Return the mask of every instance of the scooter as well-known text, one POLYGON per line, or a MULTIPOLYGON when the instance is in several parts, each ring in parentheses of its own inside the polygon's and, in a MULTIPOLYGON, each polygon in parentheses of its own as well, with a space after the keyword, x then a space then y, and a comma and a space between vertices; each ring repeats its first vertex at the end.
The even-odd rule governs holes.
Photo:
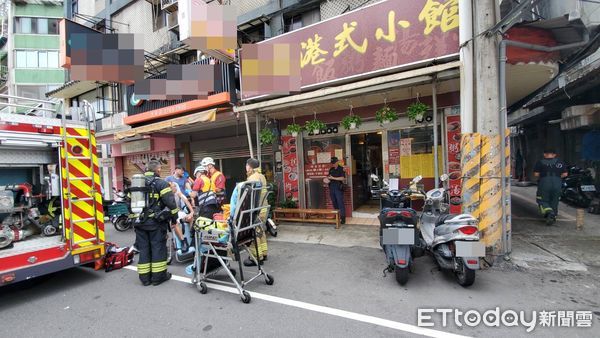
POLYGON ((459 284, 464 287, 472 285, 475 280, 475 271, 480 268, 479 257, 485 257, 485 249, 483 244, 480 240, 480 234, 478 228, 478 221, 471 214, 449 214, 449 195, 445 187, 448 180, 448 175, 444 174, 441 178, 444 187, 433 189, 427 192, 425 204, 420 217, 420 223, 421 245, 434 257, 436 262, 441 269, 453 271, 459 284))
POLYGON ((109 219, 117 231, 123 232, 129 230, 133 225, 137 217, 137 215, 132 212, 130 206, 130 200, 128 196, 124 193, 119 192, 114 190, 115 199, 108 209, 112 214, 109 219))
MULTIPOLYGON (((395 271, 396 281, 401 285, 406 284, 409 278, 409 273, 412 268, 413 257, 423 255, 422 250, 414 246, 418 241, 419 236, 417 226, 417 214, 415 210, 411 208, 411 195, 415 190, 408 188, 400 191, 387 188, 382 190, 380 203, 381 207, 380 215, 378 217, 380 224, 380 244, 385 253, 388 265, 384 271, 384 277, 387 270, 390 273, 395 271)), ((411 187, 414 188, 423 177, 419 176, 412 180, 411 187)))
POLYGON ((561 195, 562 200, 578 207, 587 208, 589 207, 595 196, 596 190, 591 172, 587 169, 583 169, 572 165, 568 170, 568 176, 563 179, 563 185, 561 195))

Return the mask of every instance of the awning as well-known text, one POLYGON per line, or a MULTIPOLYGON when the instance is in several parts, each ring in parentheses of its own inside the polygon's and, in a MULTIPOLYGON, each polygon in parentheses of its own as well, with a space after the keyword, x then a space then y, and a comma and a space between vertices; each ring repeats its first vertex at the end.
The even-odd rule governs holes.
POLYGON ((115 140, 121 140, 127 138, 145 134, 170 131, 171 129, 193 124, 204 122, 213 122, 216 120, 216 116, 219 109, 217 108, 212 109, 201 112, 175 118, 134 128, 125 131, 119 132, 115 134, 115 140))
POLYGON ((45 96, 49 98, 61 98, 63 99, 76 97, 96 89, 98 86, 102 86, 106 84, 101 82, 91 81, 69 81, 64 84, 60 87, 46 93, 45 96))

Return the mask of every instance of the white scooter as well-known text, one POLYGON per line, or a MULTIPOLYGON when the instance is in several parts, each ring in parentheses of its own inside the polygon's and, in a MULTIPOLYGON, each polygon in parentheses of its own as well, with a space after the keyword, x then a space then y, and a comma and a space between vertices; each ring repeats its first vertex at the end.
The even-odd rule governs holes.
MULTIPOLYGON (((466 287, 472 285, 475 280, 475 271, 480 268, 479 258, 485 256, 485 248, 480 239, 480 234, 478 228, 478 220, 469 214, 449 214, 449 197, 445 188, 437 188, 427 192, 425 204, 420 217, 420 233, 422 237, 422 245, 432 254, 440 268, 453 271, 460 285, 466 287)), ((444 174, 441 178, 444 187, 448 180, 448 175, 444 174)))

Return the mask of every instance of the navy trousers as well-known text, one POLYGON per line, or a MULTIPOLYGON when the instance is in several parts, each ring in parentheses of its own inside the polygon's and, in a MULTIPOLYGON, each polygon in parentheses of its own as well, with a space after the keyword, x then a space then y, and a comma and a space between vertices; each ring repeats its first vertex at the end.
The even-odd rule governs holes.
POLYGON ((340 188, 331 186, 333 187, 330 187, 330 198, 331 198, 334 209, 336 209, 340 211, 340 217, 341 221, 345 222, 345 208, 343 192, 340 188))

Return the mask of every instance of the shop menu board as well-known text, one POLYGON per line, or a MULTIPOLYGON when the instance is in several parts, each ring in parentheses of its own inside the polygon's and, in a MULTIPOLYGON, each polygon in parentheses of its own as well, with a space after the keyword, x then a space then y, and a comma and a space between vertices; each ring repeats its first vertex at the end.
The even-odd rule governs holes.
POLYGON ((283 148, 282 146, 283 164, 283 168, 284 190, 286 198, 291 198, 297 202, 299 197, 298 190, 299 185, 298 174, 298 156, 296 150, 296 138, 291 136, 282 136, 283 148))
POLYGON ((390 131, 388 134, 388 170, 391 177, 400 177, 400 157, 401 153, 400 148, 400 131, 390 131))
POLYGON ((461 155, 460 151, 461 133, 461 126, 460 115, 448 115, 446 118, 448 164, 448 170, 450 178, 449 184, 450 206, 450 213, 460 213, 462 204, 461 195, 461 182, 462 184, 461 175, 461 155))

